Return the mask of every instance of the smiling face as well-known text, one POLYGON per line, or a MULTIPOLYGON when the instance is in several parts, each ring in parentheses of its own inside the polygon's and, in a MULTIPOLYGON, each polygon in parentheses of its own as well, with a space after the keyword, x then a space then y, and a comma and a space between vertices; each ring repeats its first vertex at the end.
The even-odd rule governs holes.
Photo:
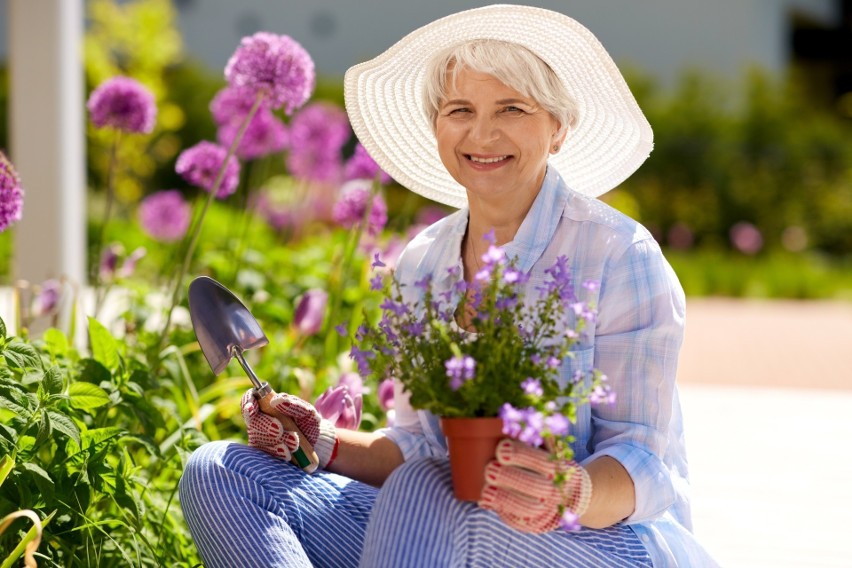
POLYGON ((506 85, 490 75, 462 68, 456 75, 455 80, 448 80, 445 97, 440 106, 435 122, 435 128, 440 158, 452 177, 466 188, 471 207, 478 201, 499 205, 516 205, 528 208, 538 193, 545 174, 547 158, 555 143, 561 145, 564 135, 559 133, 559 123, 533 100, 506 85))

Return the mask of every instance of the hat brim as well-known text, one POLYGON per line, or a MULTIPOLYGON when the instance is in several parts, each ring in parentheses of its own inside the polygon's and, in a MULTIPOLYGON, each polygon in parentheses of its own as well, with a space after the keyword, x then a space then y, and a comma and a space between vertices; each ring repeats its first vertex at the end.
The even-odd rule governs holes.
POLYGON ((619 185, 645 161, 654 146, 652 130, 615 63, 598 40, 588 29, 568 16, 547 9, 515 5, 493 5, 461 12, 437 20, 410 33, 376 58, 349 68, 344 77, 345 105, 355 134, 373 159, 401 185, 432 200, 455 207, 464 207, 467 202, 466 190, 452 178, 440 161, 436 141, 423 106, 423 86, 427 63, 437 51, 472 40, 494 39, 523 45, 550 66, 577 103, 580 116, 558 153, 550 157, 549 162, 575 191, 595 197, 619 185))

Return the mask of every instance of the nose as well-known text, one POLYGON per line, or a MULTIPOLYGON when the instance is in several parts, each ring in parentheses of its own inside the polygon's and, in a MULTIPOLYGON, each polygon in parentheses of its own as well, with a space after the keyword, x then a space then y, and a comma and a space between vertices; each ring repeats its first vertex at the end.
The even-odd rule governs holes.
POLYGON ((472 141, 480 145, 487 145, 497 140, 500 135, 499 129, 493 117, 485 114, 478 114, 474 119, 471 128, 469 136, 472 141))

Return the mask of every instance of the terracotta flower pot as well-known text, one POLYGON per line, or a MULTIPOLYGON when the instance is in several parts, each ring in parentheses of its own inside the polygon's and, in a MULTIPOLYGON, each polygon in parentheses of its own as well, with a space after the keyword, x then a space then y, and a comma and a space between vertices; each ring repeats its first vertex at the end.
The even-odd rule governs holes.
POLYGON ((503 421, 499 418, 450 418, 442 417, 441 428, 447 440, 455 498, 468 501, 478 501, 485 483, 484 470, 489 461, 494 459, 497 443, 505 436, 502 431, 503 421))

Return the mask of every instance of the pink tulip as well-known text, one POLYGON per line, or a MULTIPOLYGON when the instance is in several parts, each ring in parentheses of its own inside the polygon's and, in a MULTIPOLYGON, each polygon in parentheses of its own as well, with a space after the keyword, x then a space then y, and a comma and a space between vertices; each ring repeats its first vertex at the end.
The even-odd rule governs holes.
POLYGON ((381 408, 386 412, 394 407, 394 390, 393 379, 387 378, 380 383, 377 390, 378 400, 381 408))
POLYGON ((338 428, 356 430, 360 424, 362 412, 362 397, 360 393, 352 397, 347 386, 337 386, 328 388, 315 402, 316 409, 324 418, 332 422, 338 428))
POLYGON ((297 307, 294 318, 294 324, 302 335, 308 336, 313 335, 320 331, 325 315, 326 308, 328 300, 328 293, 321 289, 312 289, 305 292, 300 301, 297 307))
POLYGON ((359 374, 354 372, 348 372, 343 374, 342 374, 338 382, 338 386, 343 386, 348 388, 351 396, 363 395, 364 391, 364 387, 363 380, 359 374))

